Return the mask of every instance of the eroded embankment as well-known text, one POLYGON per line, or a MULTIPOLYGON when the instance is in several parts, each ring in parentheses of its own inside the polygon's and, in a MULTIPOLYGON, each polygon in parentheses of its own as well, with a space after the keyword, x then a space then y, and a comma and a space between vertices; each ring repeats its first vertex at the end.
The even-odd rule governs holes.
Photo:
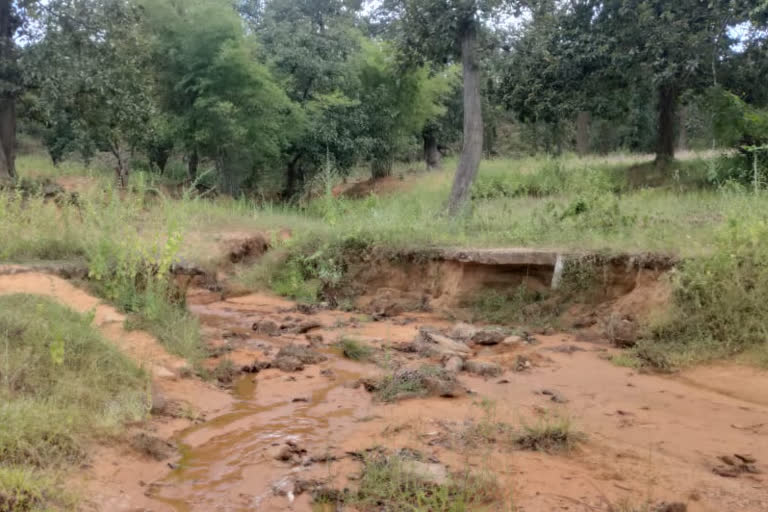
MULTIPOLYGON (((345 498, 347 509, 368 509, 353 492, 365 479, 360 454, 389 453, 426 465, 434 486, 434 475, 488 474, 499 484, 492 501, 471 504, 467 510, 583 511, 614 510, 651 503, 650 510, 751 511, 768 511, 768 494, 761 471, 768 469, 768 404, 763 398, 768 387, 766 374, 728 365, 701 368, 670 377, 640 374, 607 361, 617 349, 595 328, 588 337, 542 329, 537 333, 522 322, 497 329, 446 320, 446 314, 459 314, 479 291, 539 290, 539 308, 549 300, 557 262, 489 262, 457 257, 390 261, 348 267, 362 292, 357 302, 368 314, 311 307, 263 294, 226 298, 220 292, 191 287, 188 292, 189 309, 201 318, 207 342, 217 356, 206 363, 218 376, 220 389, 179 374, 183 363, 167 355, 146 333, 122 331, 122 315, 59 278, 33 273, 0 276, 0 293, 37 293, 52 296, 80 311, 96 308, 95 322, 108 338, 154 369, 155 381, 169 399, 191 404, 204 413, 191 419, 159 415, 140 428, 178 444, 181 456, 170 464, 151 460, 126 447, 99 447, 84 474, 93 510, 207 511, 212 510, 311 510, 312 495, 332 501, 345 498), (585 435, 567 452, 526 451, 515 439, 548 426, 585 435), (382 382, 390 384, 426 365, 451 375, 449 386, 381 390, 382 382), (343 357, 340 342, 368 348, 359 362, 343 357), (736 455, 756 461, 744 464, 736 455)), ((602 312, 644 303, 666 268, 634 262, 603 267, 601 292, 563 310, 583 325, 602 326, 602 312)))

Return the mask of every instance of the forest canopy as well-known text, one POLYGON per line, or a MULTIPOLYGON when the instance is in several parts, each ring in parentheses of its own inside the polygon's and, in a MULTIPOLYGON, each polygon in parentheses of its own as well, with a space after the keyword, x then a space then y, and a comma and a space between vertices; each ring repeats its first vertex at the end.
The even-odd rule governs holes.
POLYGON ((395 161, 423 162, 427 168, 439 167, 442 155, 456 154, 459 164, 449 206, 454 213, 465 202, 481 157, 577 151, 581 154, 624 150, 655 153, 658 167, 674 159, 676 150, 692 147, 761 148, 767 141, 768 96, 763 81, 768 72, 768 4, 761 0, 669 1, 657 0, 591 0, 515 2, 508 0, 389 0, 368 3, 351 0, 4 0, 0 6, 0 29, 2 33, 0 79, 0 178, 14 179, 15 136, 39 138, 55 165, 69 157, 88 161, 107 154, 121 183, 136 168, 195 183, 205 183, 229 195, 254 194, 291 200, 319 173, 329 171, 344 175, 357 166, 369 167, 372 178, 390 176, 395 161))

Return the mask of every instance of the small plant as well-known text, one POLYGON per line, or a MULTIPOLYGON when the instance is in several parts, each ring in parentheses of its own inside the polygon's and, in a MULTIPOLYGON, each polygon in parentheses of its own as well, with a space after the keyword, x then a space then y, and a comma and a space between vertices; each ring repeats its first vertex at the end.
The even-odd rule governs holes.
POLYGON ((400 455, 383 455, 379 454, 365 459, 359 487, 356 492, 349 493, 345 502, 363 511, 380 510, 383 504, 391 512, 402 512, 418 510, 428 510, 434 512, 461 512, 475 510, 498 499, 501 493, 498 483, 491 475, 471 472, 455 475, 446 475, 444 468, 430 466, 400 455))
POLYGON ((526 423, 522 424, 523 431, 515 440, 517 446, 524 450, 541 451, 549 453, 570 452, 585 438, 584 434, 574 430, 571 420, 564 416, 550 416, 546 415, 537 419, 535 423, 530 424, 526 423))
POLYGON ((430 395, 441 396, 454 396, 457 392, 457 384, 455 376, 447 372, 443 368, 429 365, 425 365, 417 369, 407 369, 396 370, 392 374, 371 380, 365 383, 367 389, 375 393, 378 400, 385 402, 391 402, 403 399, 430 395))
POLYGON ((77 501, 75 496, 65 491, 62 483, 44 473, 20 467, 9 466, 11 467, 0 467, 0 512, 40 512, 49 510, 66 511, 76 511, 77 501))
POLYGON ((343 356, 349 359, 357 361, 366 361, 371 358, 373 351, 370 347, 353 338, 343 337, 340 342, 340 346, 343 356))

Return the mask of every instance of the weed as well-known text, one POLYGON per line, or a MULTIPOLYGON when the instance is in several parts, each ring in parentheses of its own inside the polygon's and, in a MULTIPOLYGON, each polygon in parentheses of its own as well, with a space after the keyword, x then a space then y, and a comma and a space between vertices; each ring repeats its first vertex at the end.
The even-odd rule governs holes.
POLYGON ((407 369, 397 370, 392 373, 366 383, 366 387, 371 391, 375 392, 377 398, 384 402, 391 402, 402 399, 429 395, 446 396, 452 396, 456 391, 457 383, 454 375, 450 374, 440 367, 428 365, 424 365, 417 369, 407 369))
POLYGON ((64 490, 63 484, 47 474, 21 467, 10 466, 6 467, 0 466, 0 512, 42 512, 51 510, 64 511, 76 511, 77 498, 72 494, 64 490))
POLYGON ((522 449, 526 450, 541 451, 549 453, 569 452, 575 448, 585 437, 583 433, 574 430, 571 420, 567 417, 558 415, 552 416, 544 415, 531 424, 523 423, 523 432, 517 436, 515 443, 522 449))
POLYGON ((211 372, 211 377, 223 384, 231 384, 240 372, 233 362, 229 359, 224 358, 220 360, 215 368, 211 372))
POLYGON ((673 309, 666 315, 657 319, 650 328, 651 334, 639 342, 633 351, 635 356, 653 368, 670 369, 701 361, 749 352, 759 361, 766 361, 768 328, 762 320, 768 312, 768 223, 763 216, 746 213, 730 219, 718 232, 715 238, 715 250, 710 254, 684 262, 674 277, 673 309))
POLYGON ((403 457, 395 455, 389 456, 380 455, 370 457, 365 460, 359 487, 357 491, 349 495, 347 501, 353 506, 363 511, 384 509, 395 512, 423 510, 451 512, 459 512, 475 510, 499 498, 500 492, 498 482, 489 475, 472 473, 443 477, 434 477, 418 469, 414 462, 403 457))
POLYGON ((340 342, 341 351, 344 357, 357 361, 364 361, 369 360, 373 352, 370 347, 352 338, 347 337, 343 337, 340 342))

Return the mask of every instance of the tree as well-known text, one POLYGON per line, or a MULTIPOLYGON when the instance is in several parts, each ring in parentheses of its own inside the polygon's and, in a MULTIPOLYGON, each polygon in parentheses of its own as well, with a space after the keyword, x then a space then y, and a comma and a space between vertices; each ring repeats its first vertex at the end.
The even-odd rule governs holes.
POLYGON ((426 66, 414 66, 403 68, 398 64, 395 54, 386 43, 371 42, 364 44, 360 74, 361 89, 359 100, 365 115, 365 139, 367 143, 367 157, 371 164, 372 178, 390 176, 394 157, 410 138, 423 134, 428 121, 439 117, 446 110, 440 102, 452 87, 450 70, 444 73, 431 75, 426 66))
POLYGON ((208 159, 217 171, 216 177, 226 192, 237 193, 246 184, 255 180, 260 172, 279 162, 282 151, 291 139, 299 122, 289 99, 275 82, 267 67, 260 62, 261 56, 254 37, 245 33, 242 21, 230 3, 225 0, 148 0, 144 5, 146 14, 144 30, 149 41, 159 105, 172 124, 172 130, 186 154, 190 179, 196 179, 201 159, 208 159))
POLYGON ((501 0, 390 0, 383 5, 384 14, 395 19, 398 33, 397 39, 401 50, 412 61, 421 62, 428 60, 444 62, 460 58, 463 77, 463 147, 446 210, 451 215, 457 215, 468 200, 470 189, 478 170, 483 151, 483 124, 480 65, 478 51, 478 43, 484 23, 502 4, 501 0))
POLYGON ((33 113, 45 125, 44 141, 54 162, 58 163, 67 153, 77 150, 87 159, 96 151, 106 151, 113 155, 119 184, 124 184, 129 170, 126 153, 141 146, 147 135, 146 127, 154 107, 152 100, 148 68, 148 52, 139 32, 139 12, 135 4, 126 0, 89 0, 78 2, 50 0, 35 19, 39 29, 39 36, 31 41, 22 58, 25 74, 33 101, 33 113))
POLYGON ((363 35, 356 26, 356 5, 340 0, 282 0, 267 3, 263 10, 260 21, 253 29, 265 51, 272 72, 302 115, 303 122, 296 135, 283 150, 285 173, 283 196, 287 198, 294 196, 306 180, 330 163, 343 173, 362 156, 361 141, 365 127, 364 116, 357 98, 359 91, 359 60, 363 35))
POLYGON ((674 157, 676 137, 675 128, 680 97, 687 90, 702 90, 717 82, 719 64, 729 52, 733 42, 728 35, 728 28, 747 20, 756 4, 755 0, 736 1, 732 0, 715 0, 708 2, 697 0, 684 0, 673 2, 662 0, 608 0, 599 5, 594 24, 596 29, 610 37, 611 68, 622 72, 633 83, 649 81, 656 91, 657 127, 656 160, 658 165, 663 165, 674 157))
POLYGON ((11 0, 0 0, 0 184, 5 181, 14 180, 16 176, 15 165, 16 111, 15 102, 21 88, 21 84, 17 62, 17 50, 14 38, 16 32, 20 24, 20 14, 11 0))

